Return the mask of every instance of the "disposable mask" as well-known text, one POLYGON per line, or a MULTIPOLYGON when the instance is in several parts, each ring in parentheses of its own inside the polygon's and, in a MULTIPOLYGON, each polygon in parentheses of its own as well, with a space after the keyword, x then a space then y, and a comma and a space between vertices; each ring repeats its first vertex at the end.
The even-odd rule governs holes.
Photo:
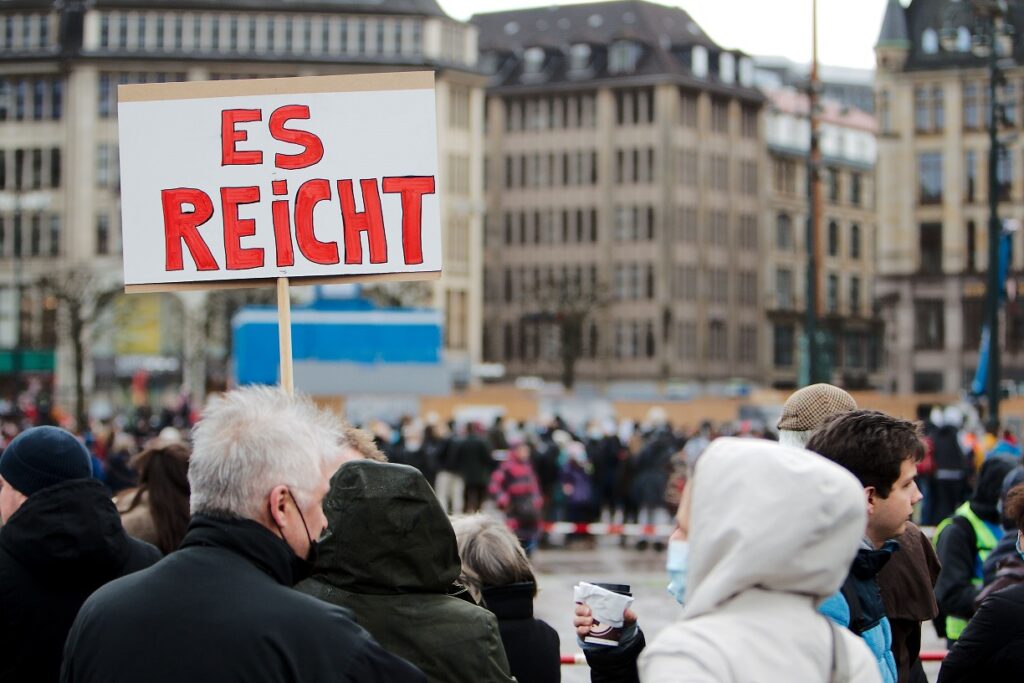
POLYGON ((687 541, 670 541, 668 545, 666 567, 670 580, 667 589, 680 605, 684 604, 688 573, 688 564, 689 546, 687 541))

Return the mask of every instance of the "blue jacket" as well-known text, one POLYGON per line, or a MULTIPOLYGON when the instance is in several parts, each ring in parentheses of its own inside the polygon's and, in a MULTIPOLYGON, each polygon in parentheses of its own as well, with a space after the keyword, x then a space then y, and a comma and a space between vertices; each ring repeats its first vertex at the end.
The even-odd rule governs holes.
POLYGON ((850 573, 840 590, 827 599, 819 608, 819 612, 837 624, 849 629, 862 638, 876 658, 883 683, 897 683, 897 666, 892 650, 892 633, 889 621, 885 614, 881 593, 877 583, 877 574, 899 548, 896 542, 890 541, 881 549, 862 547, 853 562, 850 573))

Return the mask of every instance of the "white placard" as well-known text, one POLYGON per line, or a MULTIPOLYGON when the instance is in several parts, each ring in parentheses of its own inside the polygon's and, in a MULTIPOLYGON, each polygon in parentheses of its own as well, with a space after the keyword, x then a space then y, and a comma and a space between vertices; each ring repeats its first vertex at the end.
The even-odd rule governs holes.
POLYGON ((119 115, 124 277, 128 291, 147 291, 195 286, 227 286, 241 281, 280 278, 426 279, 439 274, 442 267, 435 102, 432 71, 404 73, 126 86, 119 87, 119 115))

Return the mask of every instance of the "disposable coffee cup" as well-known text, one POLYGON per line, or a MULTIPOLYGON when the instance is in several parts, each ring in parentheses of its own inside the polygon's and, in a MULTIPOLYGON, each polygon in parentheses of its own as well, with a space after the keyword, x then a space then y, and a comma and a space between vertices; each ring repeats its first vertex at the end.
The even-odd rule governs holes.
POLYGON ((575 603, 589 605, 594 622, 590 628, 590 633, 582 639, 586 643, 612 647, 619 645, 624 628, 624 612, 633 602, 629 585, 619 584, 581 582, 574 589, 575 603))

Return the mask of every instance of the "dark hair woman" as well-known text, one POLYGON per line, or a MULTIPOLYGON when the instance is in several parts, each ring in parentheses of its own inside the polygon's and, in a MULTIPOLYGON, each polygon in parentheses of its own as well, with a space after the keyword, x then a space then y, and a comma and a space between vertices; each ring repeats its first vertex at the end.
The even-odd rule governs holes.
POLYGON ((187 476, 190 450, 186 443, 163 443, 151 444, 134 458, 131 464, 140 472, 139 486, 118 496, 115 501, 122 518, 122 524, 129 535, 153 544, 165 555, 177 549, 188 527, 190 516, 189 502, 190 490, 187 476))

